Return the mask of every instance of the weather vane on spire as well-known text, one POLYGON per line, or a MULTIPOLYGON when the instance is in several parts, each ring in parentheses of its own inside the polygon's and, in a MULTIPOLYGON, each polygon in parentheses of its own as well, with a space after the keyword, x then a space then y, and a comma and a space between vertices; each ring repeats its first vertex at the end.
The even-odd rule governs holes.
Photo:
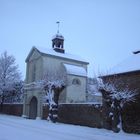
POLYGON ((58 27, 57 26, 58 30, 57 28, 57 32, 59 35, 59 26, 60 22, 58 21, 56 22, 58 27))

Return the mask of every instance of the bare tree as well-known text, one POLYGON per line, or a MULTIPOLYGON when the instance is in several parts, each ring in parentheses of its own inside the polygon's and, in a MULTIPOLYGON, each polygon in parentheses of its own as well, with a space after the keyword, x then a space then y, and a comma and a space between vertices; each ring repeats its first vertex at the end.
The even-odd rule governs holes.
POLYGON ((13 83, 16 82, 20 81, 21 77, 20 73, 18 69, 18 65, 16 65, 14 56, 10 55, 8 55, 6 51, 5 52, 1 54, 0 59, 0 97, 1 109, 5 98, 5 96, 6 98, 12 89, 13 91, 13 83))
POLYGON ((122 80, 119 78, 118 80, 117 77, 114 77, 107 80, 104 81, 106 82, 101 81, 103 80, 99 78, 99 90, 102 92, 104 100, 109 106, 111 108, 109 113, 108 116, 111 120, 113 125, 112 128, 113 126, 114 131, 118 132, 121 128, 121 114, 123 108, 126 103, 128 104, 129 103, 134 102, 136 101, 136 97, 137 93, 136 90, 131 90, 126 83, 121 83, 122 80), (115 121, 116 118, 118 118, 118 121, 115 121), (122 87, 119 85, 123 85, 122 87), (120 124, 118 124, 119 122, 120 124))
POLYGON ((114 79, 104 82, 100 79, 99 84, 100 82, 99 87, 100 90, 104 90, 109 93, 110 93, 109 96, 110 99, 112 99, 112 101, 117 100, 119 103, 119 108, 123 108, 123 106, 127 103, 131 102, 135 102, 136 98, 135 98, 137 94, 137 92, 138 91, 134 90, 129 89, 129 88, 127 84, 124 85, 123 83, 123 87, 120 87, 120 82, 118 85, 118 83, 116 83, 121 81, 121 79, 117 80, 114 79))
POLYGON ((44 91, 45 95, 44 98, 46 103, 47 102, 49 106, 49 114, 47 120, 49 120, 53 122, 56 122, 57 118, 58 104, 59 96, 62 91, 65 87, 67 83, 66 77, 66 73, 62 70, 55 70, 51 71, 47 70, 42 80, 36 83, 40 86, 41 86, 44 91))

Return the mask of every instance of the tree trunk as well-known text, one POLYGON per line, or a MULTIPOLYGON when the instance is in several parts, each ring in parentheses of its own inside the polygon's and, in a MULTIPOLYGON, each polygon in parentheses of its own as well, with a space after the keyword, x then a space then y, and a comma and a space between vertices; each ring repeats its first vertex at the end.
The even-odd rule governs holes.
POLYGON ((121 124, 120 126, 121 120, 120 119, 121 115, 120 104, 119 106, 120 102, 119 104, 118 100, 114 100, 114 106, 113 111, 113 115, 112 128, 113 131, 118 133, 119 132, 121 128, 120 129, 121 124))

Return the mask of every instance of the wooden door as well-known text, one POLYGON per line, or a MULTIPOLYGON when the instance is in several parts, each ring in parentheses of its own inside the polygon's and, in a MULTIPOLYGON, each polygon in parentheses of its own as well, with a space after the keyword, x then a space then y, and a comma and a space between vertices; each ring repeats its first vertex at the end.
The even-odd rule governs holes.
POLYGON ((33 97, 30 102, 30 107, 29 118, 32 119, 36 119, 37 115, 37 101, 36 97, 33 97))

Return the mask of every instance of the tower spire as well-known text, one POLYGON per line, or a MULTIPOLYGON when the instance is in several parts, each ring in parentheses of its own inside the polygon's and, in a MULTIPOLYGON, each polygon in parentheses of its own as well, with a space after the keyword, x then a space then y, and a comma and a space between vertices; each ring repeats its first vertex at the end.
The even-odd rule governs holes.
POLYGON ((56 35, 52 38, 52 48, 57 52, 64 53, 65 52, 64 47, 64 38, 59 32, 59 28, 60 22, 58 21, 56 22, 57 26, 57 31, 56 35))
POLYGON ((59 30, 60 22, 58 21, 56 22, 57 26, 57 34, 59 34, 59 30))

